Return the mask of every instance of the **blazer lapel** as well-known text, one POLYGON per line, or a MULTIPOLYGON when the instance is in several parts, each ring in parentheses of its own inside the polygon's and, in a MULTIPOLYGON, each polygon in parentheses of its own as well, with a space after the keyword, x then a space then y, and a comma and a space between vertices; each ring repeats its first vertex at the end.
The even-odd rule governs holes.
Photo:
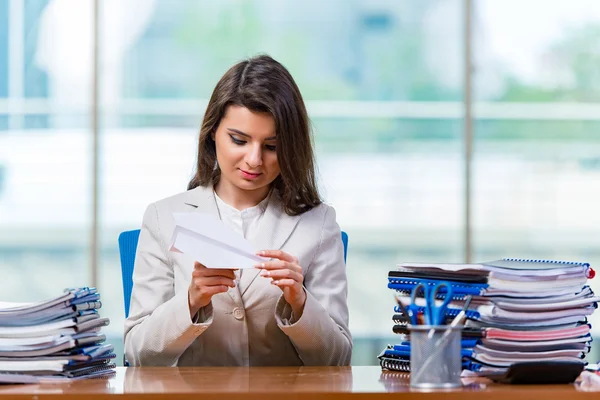
POLYGON ((195 208, 200 212, 204 212, 212 214, 218 217, 218 211, 213 193, 212 187, 204 187, 200 186, 187 192, 188 195, 184 203, 195 208))
MULTIPOLYGON (((267 207, 259 223, 258 233, 255 237, 247 238, 254 246, 258 250, 279 250, 287 242, 302 215, 294 216, 289 216, 283 210, 282 203, 277 191, 274 190, 271 194, 267 207)), ((244 291, 240 294, 244 294, 260 273, 259 269, 243 270, 241 280, 243 283, 244 291)))

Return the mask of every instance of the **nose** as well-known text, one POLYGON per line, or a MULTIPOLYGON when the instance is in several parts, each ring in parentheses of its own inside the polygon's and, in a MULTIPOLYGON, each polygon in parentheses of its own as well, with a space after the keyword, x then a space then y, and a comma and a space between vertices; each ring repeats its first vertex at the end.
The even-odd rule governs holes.
POLYGON ((254 169, 260 167, 262 164, 262 150, 260 145, 256 145, 251 148, 246 155, 246 163, 250 168, 254 169))

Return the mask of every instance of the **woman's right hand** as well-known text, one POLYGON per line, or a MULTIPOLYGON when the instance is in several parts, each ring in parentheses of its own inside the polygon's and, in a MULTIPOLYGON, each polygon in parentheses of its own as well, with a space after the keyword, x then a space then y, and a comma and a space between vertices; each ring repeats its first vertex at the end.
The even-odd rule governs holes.
POLYGON ((228 269, 217 269, 207 268, 198 262, 195 262, 191 283, 188 290, 188 299, 190 311, 190 316, 192 320, 199 310, 210 303, 212 296, 218 293, 226 292, 230 288, 235 287, 234 278, 235 280, 234 270, 228 269))

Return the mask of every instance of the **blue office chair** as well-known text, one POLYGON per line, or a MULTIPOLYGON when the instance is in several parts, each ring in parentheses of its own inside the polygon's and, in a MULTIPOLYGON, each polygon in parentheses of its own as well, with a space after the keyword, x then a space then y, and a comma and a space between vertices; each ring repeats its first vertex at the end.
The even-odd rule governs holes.
POLYGON ((125 316, 127 319, 129 311, 131 293, 133 284, 132 277, 134 266, 137 247, 140 231, 139 229, 135 230, 125 231, 120 234, 118 238, 120 258, 122 274, 122 281, 124 298, 125 316))
MULTIPOLYGON (((133 286, 132 277, 134 266, 136 252, 140 231, 139 229, 135 230, 125 231, 120 234, 118 240, 122 274, 122 279, 124 299, 125 315, 126 319, 128 317, 132 287, 133 286)), ((343 230, 341 234, 344 248, 344 261, 346 261, 348 242, 348 235, 343 230)))

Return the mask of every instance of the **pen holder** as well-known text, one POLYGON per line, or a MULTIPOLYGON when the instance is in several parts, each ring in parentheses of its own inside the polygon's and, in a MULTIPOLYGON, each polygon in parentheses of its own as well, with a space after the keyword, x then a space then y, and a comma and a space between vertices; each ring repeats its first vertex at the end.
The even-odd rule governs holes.
POLYGON ((462 326, 443 325, 439 326, 421 325, 409 325, 410 339, 410 387, 425 389, 452 388, 462 387, 460 378, 462 366, 461 343, 462 326))

